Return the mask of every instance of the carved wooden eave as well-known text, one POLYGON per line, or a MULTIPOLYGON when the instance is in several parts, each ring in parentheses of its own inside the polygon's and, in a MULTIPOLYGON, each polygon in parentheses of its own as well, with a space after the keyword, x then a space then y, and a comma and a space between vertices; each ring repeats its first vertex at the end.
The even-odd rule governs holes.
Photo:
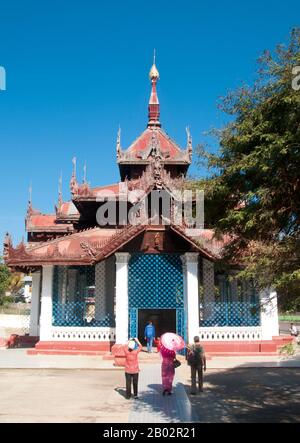
POLYGON ((6 236, 4 251, 6 264, 11 267, 35 267, 49 264, 58 265, 91 265, 104 259, 116 251, 136 235, 144 230, 145 226, 140 225, 136 226, 129 226, 121 230, 96 228, 84 230, 74 234, 64 236, 57 239, 42 243, 38 245, 28 243, 26 247, 23 242, 14 249, 10 241, 6 236))
POLYGON ((163 189, 170 191, 183 190, 185 181, 183 175, 176 178, 172 178, 170 172, 166 171, 162 159, 160 155, 156 155, 143 173, 139 179, 132 181, 128 181, 128 190, 136 190, 140 189, 147 193, 154 189, 158 190, 163 189))
POLYGON ((145 165, 149 164, 152 160, 151 156, 153 151, 159 147, 163 163, 167 165, 178 164, 187 165, 191 165, 190 145, 186 150, 182 150, 161 128, 147 128, 132 144, 127 150, 119 150, 117 161, 119 165, 125 164, 130 165, 138 164, 145 165))
MULTIPOLYGON (((6 237, 4 247, 4 255, 6 264, 11 267, 16 268, 29 268, 33 269, 45 265, 63 265, 67 266, 76 265, 92 265, 106 259, 118 251, 125 248, 128 243, 141 234, 146 231, 156 231, 154 238, 154 251, 163 253, 163 246, 158 244, 160 235, 158 227, 154 227, 150 224, 145 223, 141 223, 136 225, 129 225, 124 228, 119 230, 98 228, 89 229, 70 235, 66 235, 58 239, 42 243, 37 246, 32 244, 25 245, 23 242, 15 248, 13 248, 10 237, 6 237)), ((198 241, 187 235, 184 228, 171 223, 170 229, 190 244, 193 251, 199 252, 204 258, 214 261, 220 258, 204 247, 200 245, 198 241)))
MULTIPOLYGON (((66 235, 58 239, 49 241, 38 245, 30 244, 25 245, 23 242, 14 249, 10 239, 6 237, 4 248, 4 255, 6 264, 11 267, 16 268, 35 268, 45 265, 92 265, 106 259, 118 251, 125 248, 127 244, 145 231, 159 231, 158 227, 153 227, 149 221, 135 225, 129 225, 122 229, 112 229, 94 228, 85 230, 74 234, 66 235)), ((186 233, 184 228, 171 224, 170 229, 190 244, 194 251, 198 252, 207 259, 215 261, 218 257, 201 245, 186 233)), ((163 247, 154 245, 154 249, 161 253, 163 252, 163 247)), ((154 239, 159 243, 159 232, 154 239)), ((161 228, 166 229, 162 225, 161 228)))
POLYGON ((160 156, 151 159, 151 161, 139 179, 126 180, 117 184, 99 188, 84 187, 84 191, 81 192, 79 187, 76 194, 73 195, 73 201, 75 204, 81 202, 97 202, 113 200, 114 201, 121 201, 127 198, 130 203, 136 203, 148 194, 153 190, 166 190, 171 193, 175 191, 183 191, 185 188, 185 179, 183 175, 175 178, 171 177, 171 173, 166 170, 160 156), (139 192, 140 190, 140 198, 138 198, 139 192), (134 196, 130 194, 134 192, 134 196), (99 195, 102 198, 99 200, 99 195))
POLYGON ((31 233, 39 233, 46 234, 50 233, 59 234, 70 233, 74 232, 74 227, 72 221, 65 222, 58 220, 57 215, 45 214, 36 214, 31 216, 26 219, 26 232, 31 233))
POLYGON ((71 189, 72 199, 73 201, 83 197, 84 198, 88 197, 92 195, 92 190, 87 182, 80 185, 76 183, 72 179, 71 184, 71 189))
POLYGON ((211 261, 216 261, 221 257, 207 247, 203 246, 199 240, 197 242, 197 240, 186 233, 186 228, 180 226, 172 223, 170 226, 172 230, 182 237, 183 238, 195 248, 196 248, 201 255, 205 258, 211 261))
POLYGON ((76 208, 72 202, 64 202, 58 206, 55 207, 56 219, 57 223, 63 223, 63 222, 67 223, 74 222, 78 221, 80 219, 80 215, 76 208), (71 208, 69 207, 72 206, 71 208))
POLYGON ((33 208, 30 204, 27 210, 26 218, 30 218, 32 216, 40 215, 42 214, 41 211, 38 210, 33 208))

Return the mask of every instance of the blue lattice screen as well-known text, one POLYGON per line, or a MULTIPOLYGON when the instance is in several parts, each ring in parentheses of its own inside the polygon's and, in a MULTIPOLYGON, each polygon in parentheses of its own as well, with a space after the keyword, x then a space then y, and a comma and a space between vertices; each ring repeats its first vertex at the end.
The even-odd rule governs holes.
POLYGON ((175 255, 163 254, 159 255, 155 254, 136 254, 131 257, 129 267, 129 304, 130 308, 147 309, 172 309, 183 308, 183 286, 182 263, 179 255, 175 255))
POLYGON ((172 254, 133 254, 130 260, 129 267, 129 311, 130 315, 129 324, 130 336, 137 336, 137 329, 138 309, 176 309, 177 315, 177 331, 180 335, 185 336, 184 305, 183 278, 182 263, 179 255, 172 254))
POLYGON ((207 327, 234 326, 260 326, 260 307, 259 302, 246 302, 248 301, 240 302, 237 301, 233 302, 227 302, 221 301, 219 302, 207 302, 204 307, 200 311, 200 326, 207 327))
POLYGON ((105 327, 114 326, 115 319, 113 314, 104 310, 100 315, 96 316, 96 306, 99 301, 96 296, 95 289, 95 266, 56 266, 54 270, 53 283, 53 326, 68 327, 105 327))

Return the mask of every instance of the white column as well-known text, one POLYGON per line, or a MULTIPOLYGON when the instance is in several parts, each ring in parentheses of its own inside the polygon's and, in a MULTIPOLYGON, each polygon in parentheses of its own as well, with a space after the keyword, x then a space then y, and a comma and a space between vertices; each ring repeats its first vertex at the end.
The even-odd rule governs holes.
POLYGON ((261 317, 262 339, 265 340, 272 340, 272 337, 279 336, 279 324, 278 315, 277 296, 277 292, 272 289, 264 289, 260 294, 261 317))
POLYGON ((128 253, 116 253, 116 320, 116 344, 125 344, 128 340, 128 333, 129 313, 128 290, 128 273, 130 254, 128 253))
POLYGON ((186 253, 184 256, 184 261, 185 283, 185 308, 187 311, 187 316, 188 338, 189 343, 193 343, 195 336, 199 335, 199 318, 200 314, 199 309, 199 293, 198 270, 198 253, 186 253))
POLYGON ((53 276, 54 266, 43 266, 42 288, 41 301, 40 331, 40 341, 51 341, 52 319, 52 300, 53 276))
POLYGON ((39 336, 39 318, 40 296, 41 273, 40 271, 39 271, 35 272, 32 276, 32 288, 31 301, 30 324, 30 336, 37 337, 39 336))

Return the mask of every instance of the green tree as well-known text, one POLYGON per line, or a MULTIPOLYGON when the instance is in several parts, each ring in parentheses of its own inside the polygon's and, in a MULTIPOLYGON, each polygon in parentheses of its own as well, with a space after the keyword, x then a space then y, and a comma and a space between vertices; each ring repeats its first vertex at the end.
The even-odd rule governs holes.
POLYGON ((229 122, 223 129, 213 131, 219 140, 220 148, 218 154, 210 154, 200 147, 201 160, 205 159, 211 172, 209 179, 198 182, 198 186, 205 190, 207 224, 216 226, 216 233, 230 233, 234 241, 227 249, 227 257, 234 258, 244 265, 244 270, 240 273, 240 277, 254 277, 260 286, 273 285, 283 293, 290 287, 297 297, 300 293, 300 108, 300 90, 296 90, 295 67, 300 65, 300 29, 293 29, 287 46, 279 45, 273 53, 266 51, 258 61, 257 81, 251 86, 243 86, 221 100, 220 107, 229 117, 229 122))
POLYGON ((0 298, 4 295, 6 290, 9 288, 11 276, 10 272, 7 266, 2 262, 1 257, 0 259, 0 298))

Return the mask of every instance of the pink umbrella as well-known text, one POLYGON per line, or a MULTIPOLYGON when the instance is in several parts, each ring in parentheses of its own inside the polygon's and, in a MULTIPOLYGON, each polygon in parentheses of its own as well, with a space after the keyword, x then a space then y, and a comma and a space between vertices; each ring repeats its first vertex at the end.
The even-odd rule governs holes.
POLYGON ((165 333, 161 338, 161 342, 163 346, 169 350, 176 351, 177 351, 181 350, 185 348, 185 343, 182 337, 176 334, 172 333, 165 333))

